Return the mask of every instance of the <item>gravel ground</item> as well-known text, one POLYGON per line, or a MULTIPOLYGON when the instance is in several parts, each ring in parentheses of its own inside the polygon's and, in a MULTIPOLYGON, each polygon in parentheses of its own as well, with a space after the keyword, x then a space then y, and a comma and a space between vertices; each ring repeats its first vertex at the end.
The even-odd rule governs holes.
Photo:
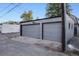
POLYGON ((39 39, 38 39, 27 37, 19 36, 15 38, 11 38, 11 40, 22 42, 28 44, 36 45, 39 46, 52 50, 57 51, 61 51, 61 43, 53 41, 47 40, 43 39, 45 40, 39 39))
MULTIPOLYGON (((21 42, 13 40, 11 39, 16 36, 13 34, 0 34, 0 56, 66 56, 66 54, 54 51, 48 50, 42 47, 35 45, 21 42)), ((29 38, 28 37, 28 39, 29 39, 29 38)))

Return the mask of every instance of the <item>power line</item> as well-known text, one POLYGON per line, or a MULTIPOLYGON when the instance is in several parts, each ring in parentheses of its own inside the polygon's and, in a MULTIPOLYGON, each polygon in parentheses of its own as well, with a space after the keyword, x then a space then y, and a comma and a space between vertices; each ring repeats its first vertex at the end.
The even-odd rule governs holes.
POLYGON ((1 10, 0 11, 1 12, 5 11, 8 7, 12 5, 14 3, 10 3, 10 4, 1 10))
POLYGON ((16 8, 22 4, 17 3, 19 4, 17 4, 9 10, 6 12, 1 16, 0 17, 4 17, 2 16, 6 15, 16 8))
POLYGON ((18 4, 16 5, 8 11, 4 14, 6 14, 10 12, 14 9, 20 5, 21 4, 18 4))

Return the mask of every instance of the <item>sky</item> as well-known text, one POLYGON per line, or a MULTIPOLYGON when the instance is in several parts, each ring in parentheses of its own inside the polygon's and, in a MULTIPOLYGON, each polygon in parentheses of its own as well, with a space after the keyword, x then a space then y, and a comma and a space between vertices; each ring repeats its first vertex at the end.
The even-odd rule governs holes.
POLYGON ((2 11, 2 12, 0 12, 0 22, 5 22, 5 21, 21 21, 22 19, 20 17, 22 13, 24 13, 24 11, 32 10, 32 13, 33 13, 33 19, 36 19, 38 17, 38 18, 44 18, 45 17, 45 12, 46 12, 46 4, 39 3, 39 4, 36 3, 35 5, 34 3, 27 3, 27 4, 24 4, 25 3, 21 4, 18 7, 12 10, 11 12, 8 13, 8 14, 5 14, 7 11, 10 10, 13 6, 17 4, 15 4, 8 7, 8 8, 6 8, 6 10, 3 10, 6 6, 8 6, 9 4, 0 4, 0 11, 2 11), (3 10, 3 11, 2 10, 3 10))
POLYGON ((79 18, 79 3, 72 3, 74 4, 70 4, 71 6, 73 16, 74 15, 79 18))
MULTIPOLYGON (((33 15, 33 19, 40 18, 45 18, 45 16, 47 4, 43 3, 34 3, 36 4, 32 3, 28 3, 24 4, 25 3, 19 4, 19 6, 15 8, 8 13, 5 13, 16 5, 18 4, 14 4, 8 5, 11 3, 7 3, 1 4, 0 2, 0 22, 13 21, 21 21, 22 19, 20 17, 23 12, 24 14, 24 11, 32 10, 33 15), (9 6, 9 7, 6 6, 10 5, 9 6), (7 7, 7 8, 6 9, 6 7, 7 7)), ((71 6, 73 16, 74 15, 78 17, 79 19, 79 4, 70 4, 71 6)))

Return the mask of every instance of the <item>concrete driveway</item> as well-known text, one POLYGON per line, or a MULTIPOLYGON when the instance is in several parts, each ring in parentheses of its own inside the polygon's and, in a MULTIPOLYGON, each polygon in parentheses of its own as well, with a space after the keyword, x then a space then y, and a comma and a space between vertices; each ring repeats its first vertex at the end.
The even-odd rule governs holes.
POLYGON ((8 35, 0 34, 0 56, 65 56, 65 54, 59 52, 48 50, 42 47, 34 45, 21 42, 17 41, 11 40, 11 37, 6 36, 8 35))

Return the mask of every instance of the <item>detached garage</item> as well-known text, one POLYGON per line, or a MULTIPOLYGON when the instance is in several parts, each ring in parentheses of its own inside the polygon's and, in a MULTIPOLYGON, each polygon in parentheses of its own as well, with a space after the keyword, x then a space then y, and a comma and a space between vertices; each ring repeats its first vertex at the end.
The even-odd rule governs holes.
POLYGON ((35 20, 26 22, 21 22, 21 35, 24 36, 30 37, 33 38, 42 39, 51 40, 59 42, 61 42, 62 36, 62 26, 61 17, 56 17, 52 18, 47 18, 35 20))
POLYGON ((62 17, 56 16, 58 17, 46 18, 40 19, 28 21, 22 21, 20 24, 20 35, 23 36, 34 38, 41 40, 41 39, 44 40, 50 40, 61 44, 63 47, 64 48, 63 44, 64 45, 66 42, 67 44, 67 41, 71 39, 73 36, 74 38, 74 21, 71 17, 66 14, 65 17, 66 17, 65 21, 64 25, 65 23, 64 27, 63 24, 62 17), (65 29, 66 30, 63 30, 63 26, 65 29))

